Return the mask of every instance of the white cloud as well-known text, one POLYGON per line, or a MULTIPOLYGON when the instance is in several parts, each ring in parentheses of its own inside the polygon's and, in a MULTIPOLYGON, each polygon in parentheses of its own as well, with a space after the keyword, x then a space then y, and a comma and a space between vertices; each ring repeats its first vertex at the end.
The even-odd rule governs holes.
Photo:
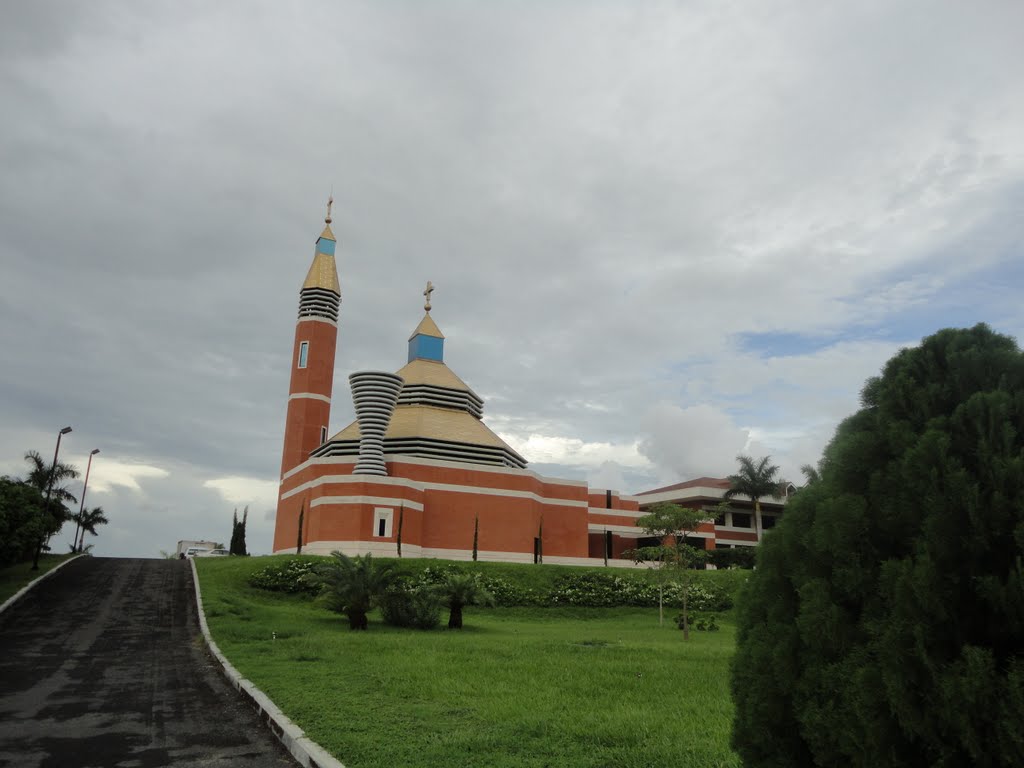
POLYGON ((596 467, 609 462, 624 466, 635 467, 646 466, 649 462, 639 453, 637 443, 621 445, 604 442, 586 442, 578 438, 544 435, 533 433, 523 439, 511 434, 500 434, 506 442, 530 462, 596 467))
MULTIPOLYGON (((106 493, 112 491, 115 486, 123 487, 134 491, 141 492, 143 488, 139 481, 167 478, 170 474, 167 470, 157 466, 120 460, 97 456, 94 460, 90 471, 88 492, 106 493)), ((76 464, 84 472, 85 461, 76 464)))
POLYGON ((279 483, 273 481, 241 476, 229 476, 210 479, 203 482, 203 487, 215 490, 228 502, 241 505, 246 504, 263 507, 276 507, 279 488, 279 483))

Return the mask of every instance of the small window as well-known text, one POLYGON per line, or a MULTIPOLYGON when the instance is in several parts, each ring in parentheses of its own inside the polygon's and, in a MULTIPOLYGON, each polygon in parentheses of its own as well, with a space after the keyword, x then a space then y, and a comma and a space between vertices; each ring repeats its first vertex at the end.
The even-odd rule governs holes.
POLYGON ((327 427, 321 427, 320 436, 320 444, 323 445, 327 440, 327 427))
POLYGON ((303 369, 307 367, 309 342, 307 341, 300 342, 298 364, 298 368, 303 369))
POLYGON ((386 538, 392 536, 393 509, 382 507, 375 509, 373 529, 373 536, 377 537, 386 538))
POLYGON ((776 521, 776 517, 772 515, 762 515, 761 521, 762 529, 767 530, 775 527, 776 521))

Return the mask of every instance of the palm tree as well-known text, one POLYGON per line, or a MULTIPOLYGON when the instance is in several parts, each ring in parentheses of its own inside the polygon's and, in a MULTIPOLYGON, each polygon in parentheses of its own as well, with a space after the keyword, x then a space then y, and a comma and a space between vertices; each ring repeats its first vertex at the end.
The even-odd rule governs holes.
POLYGON ((817 468, 810 464, 805 464, 800 467, 805 479, 805 485, 809 485, 816 482, 820 481, 820 472, 817 468))
POLYGON ((71 517, 80 525, 81 533, 77 548, 77 552, 82 552, 84 548, 84 538, 87 531, 92 535, 97 536, 96 526, 109 523, 101 506, 90 510, 83 511, 81 514, 77 513, 71 517))
POLYGON ((760 499, 767 496, 774 496, 777 492, 779 483, 777 477, 779 470, 778 466, 770 464, 771 456, 765 456, 755 463, 753 458, 741 454, 736 457, 739 464, 739 472, 728 477, 731 486, 724 494, 725 499, 731 499, 737 496, 746 496, 750 498, 754 508, 755 540, 760 541, 762 537, 760 499))
POLYGON ((48 487, 51 487, 50 496, 50 514, 54 516, 55 521, 63 523, 69 515, 64 504, 77 502, 76 497, 68 491, 64 484, 68 481, 76 479, 80 474, 72 465, 59 462, 52 466, 36 451, 32 450, 25 453, 25 460, 31 465, 25 482, 45 495, 48 487))
POLYGON ((448 625, 448 629, 463 629, 463 607, 470 605, 492 604, 495 598, 480 583, 476 575, 468 573, 453 572, 448 574, 446 579, 439 586, 442 603, 448 607, 450 611, 448 625))
POLYGON ((338 551, 332 551, 330 560, 319 564, 309 580, 321 588, 320 598, 329 609, 347 616, 352 630, 366 630, 368 626, 367 612, 375 607, 395 578, 394 563, 376 563, 370 555, 350 557, 338 551))
POLYGON ((59 530, 70 514, 66 504, 73 504, 77 499, 64 485, 67 481, 75 479, 80 475, 73 466, 58 461, 51 465, 36 451, 31 450, 26 453, 24 458, 29 464, 29 472, 24 483, 39 492, 41 525, 42 532, 35 548, 33 570, 37 569, 39 556, 50 537, 59 530))

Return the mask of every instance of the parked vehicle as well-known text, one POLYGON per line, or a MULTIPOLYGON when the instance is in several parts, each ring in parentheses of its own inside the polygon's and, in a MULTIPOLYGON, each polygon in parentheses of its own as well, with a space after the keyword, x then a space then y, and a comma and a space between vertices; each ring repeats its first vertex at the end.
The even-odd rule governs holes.
POLYGON ((226 549, 219 549, 205 550, 200 551, 195 554, 196 557, 209 557, 230 556, 230 552, 226 549))
POLYGON ((184 557, 191 557, 200 551, 208 551, 220 548, 218 542, 203 540, 179 540, 177 544, 176 554, 179 558, 184 557))

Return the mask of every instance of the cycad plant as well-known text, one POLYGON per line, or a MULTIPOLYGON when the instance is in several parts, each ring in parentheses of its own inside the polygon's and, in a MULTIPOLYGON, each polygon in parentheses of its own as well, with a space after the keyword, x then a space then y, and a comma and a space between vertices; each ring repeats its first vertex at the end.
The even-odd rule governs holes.
POLYGON ((482 586, 476 575, 469 573, 452 572, 448 574, 446 578, 439 586, 442 603, 448 607, 449 611, 448 629, 463 629, 463 607, 474 605, 493 605, 494 599, 488 590, 482 586))
POLYGON ((351 630, 366 630, 368 626, 367 613, 375 607, 395 578, 394 563, 381 563, 373 560, 371 555, 350 557, 338 551, 332 551, 330 559, 317 565, 315 572, 307 578, 310 582, 320 587, 320 599, 328 609, 347 615, 351 630))

